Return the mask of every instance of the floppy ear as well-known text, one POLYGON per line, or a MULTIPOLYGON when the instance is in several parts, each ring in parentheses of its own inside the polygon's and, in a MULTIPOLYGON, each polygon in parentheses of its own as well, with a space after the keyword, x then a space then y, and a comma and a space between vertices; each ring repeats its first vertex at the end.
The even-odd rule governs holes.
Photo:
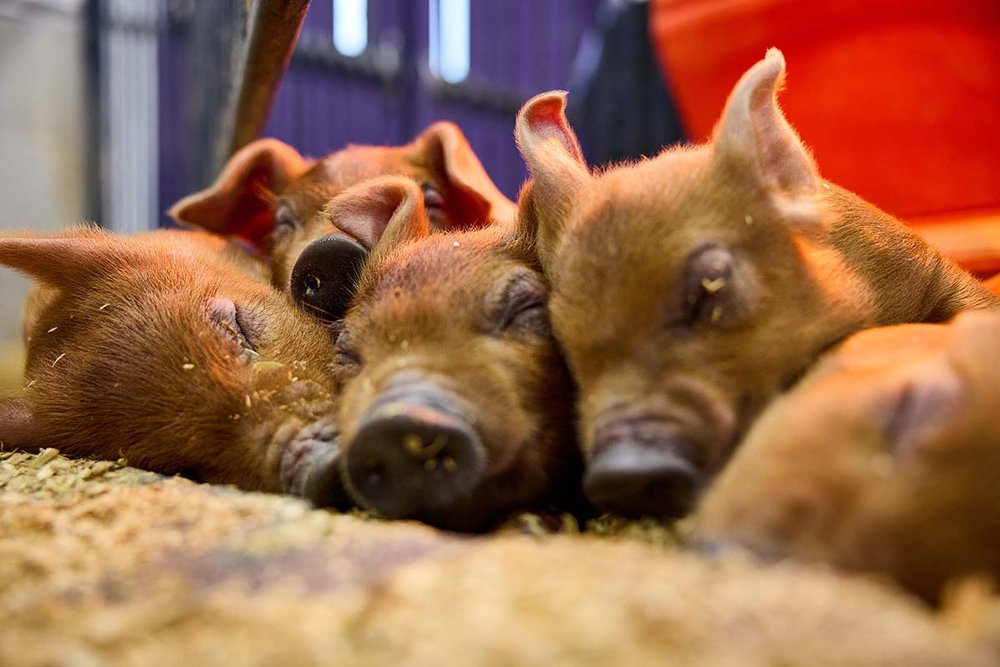
POLYGON ((727 102, 715 135, 714 146, 716 158, 749 175, 757 185, 766 191, 780 212, 792 222, 819 223, 819 215, 815 205, 815 195, 821 183, 813 160, 781 112, 777 102, 777 93, 784 84, 785 62, 782 52, 772 47, 763 59, 748 70, 736 85, 727 102))
POLYGON ((32 450, 45 446, 45 437, 42 429, 33 417, 30 403, 26 396, 12 396, 8 397, 0 397, 0 443, 7 449, 13 448, 32 450))
POLYGON ((565 116, 566 92, 554 91, 538 95, 525 103, 518 115, 515 130, 517 144, 532 176, 532 181, 523 189, 518 204, 519 214, 523 219, 521 225, 536 226, 538 252, 543 265, 547 262, 563 230, 574 201, 592 179, 582 154, 578 141, 565 116))
POLYGON ((288 184, 307 170, 312 163, 303 158, 295 149, 276 139, 268 138, 254 141, 237 152, 226 164, 216 181, 208 188, 187 196, 172 206, 167 213, 178 222, 202 228, 220 235, 240 237, 260 249, 274 226, 271 206, 276 194, 284 190, 288 184))
POLYGON ((501 193, 486 172, 462 131, 453 122, 439 121, 429 127, 415 139, 412 145, 420 154, 424 162, 444 189, 440 205, 452 227, 463 228, 476 225, 487 221, 512 217, 515 210, 514 204, 501 193))
POLYGON ((298 257, 291 272, 289 290, 294 300, 309 313, 322 320, 330 322, 341 319, 348 310, 371 250, 375 248, 377 254, 383 254, 403 243, 425 237, 430 233, 421 188, 411 179, 398 176, 383 176, 360 183, 344 191, 332 199, 324 210, 332 225, 345 234, 332 233, 309 243, 298 257))
POLYGON ((97 271, 113 266, 114 253, 109 251, 120 245, 117 239, 102 230, 92 227, 82 227, 55 234, 44 234, 28 232, 0 233, 0 263, 21 271, 53 287, 59 287, 79 283, 81 279, 97 271))
POLYGON ((381 253, 404 243, 426 237, 429 233, 429 224, 420 187, 411 179, 399 176, 384 176, 363 182, 346 190, 331 200, 326 209, 326 213, 334 226, 350 235, 369 251, 375 248, 381 253))

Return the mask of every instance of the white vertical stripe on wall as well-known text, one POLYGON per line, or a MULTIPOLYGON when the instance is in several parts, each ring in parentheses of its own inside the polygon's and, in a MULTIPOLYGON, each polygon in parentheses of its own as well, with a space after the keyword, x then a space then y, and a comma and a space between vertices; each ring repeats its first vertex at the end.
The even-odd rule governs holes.
POLYGON ((102 54, 102 92, 103 96, 102 149, 106 156, 106 173, 102 174, 102 224, 115 231, 126 233, 148 230, 157 226, 159 215, 158 188, 158 112, 157 28, 161 3, 157 0, 108 0, 102 54))

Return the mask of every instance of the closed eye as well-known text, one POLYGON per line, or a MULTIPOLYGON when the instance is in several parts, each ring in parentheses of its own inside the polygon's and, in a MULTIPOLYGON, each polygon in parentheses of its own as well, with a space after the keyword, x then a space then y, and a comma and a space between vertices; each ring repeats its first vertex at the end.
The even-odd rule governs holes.
POLYGON ((275 204, 273 209, 274 225, 273 233, 275 240, 282 238, 299 227, 300 223, 298 218, 288 202, 283 199, 279 199, 275 204))
POLYGON ((430 209, 435 208, 439 209, 443 207, 444 199, 440 191, 431 185, 424 183, 421 187, 424 198, 424 202, 425 208, 430 209))
POLYGON ((352 343, 350 334, 344 329, 337 337, 333 362, 334 373, 341 382, 357 374, 360 370, 363 364, 363 360, 360 354, 352 343))
POLYGON ((421 187, 424 199, 424 207, 429 219, 431 226, 436 229, 445 229, 450 226, 446 217, 444 207, 445 201, 441 192, 436 188, 430 184, 424 183, 421 187))
POLYGON ((708 246, 693 253, 685 272, 681 321, 689 327, 702 322, 713 325, 720 324, 727 315, 727 307, 732 289, 730 285, 733 279, 733 257, 727 249, 716 246, 708 246))
POLYGON ((237 356, 242 360, 248 362, 256 361, 259 356, 258 349, 258 344, 262 328, 258 317, 255 317, 252 310, 238 307, 231 299, 213 298, 206 299, 204 307, 210 321, 222 337, 233 343, 237 356))
POLYGON ((549 334, 549 321, 547 305, 548 291, 543 282, 533 273, 526 271, 517 273, 513 278, 509 278, 488 308, 493 314, 490 330, 493 335, 501 335, 507 332, 529 332, 541 334, 549 334))

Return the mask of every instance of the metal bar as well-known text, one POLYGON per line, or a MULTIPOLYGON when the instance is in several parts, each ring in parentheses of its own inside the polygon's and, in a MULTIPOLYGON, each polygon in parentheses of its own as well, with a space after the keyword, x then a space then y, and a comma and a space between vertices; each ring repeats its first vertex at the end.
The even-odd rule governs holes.
POLYGON ((107 171, 107 158, 103 143, 103 132, 102 109, 105 102, 101 46, 102 42, 106 37, 107 28, 103 21, 104 0, 88 0, 85 6, 86 41, 85 51, 87 94, 85 98, 86 130, 86 195, 85 218, 98 224, 103 224, 102 185, 106 180, 102 177, 107 171))
POLYGON ((231 98, 229 122, 221 136, 227 137, 219 164, 249 142, 258 137, 265 127, 279 86, 290 59, 310 0, 256 0, 250 20, 245 52, 231 98))

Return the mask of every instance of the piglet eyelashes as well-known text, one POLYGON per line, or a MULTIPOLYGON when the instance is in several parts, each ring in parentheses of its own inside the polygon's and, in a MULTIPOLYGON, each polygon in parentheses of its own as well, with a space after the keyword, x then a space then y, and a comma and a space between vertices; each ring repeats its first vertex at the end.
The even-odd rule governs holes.
POLYGON ((273 235, 279 236, 298 227, 300 223, 298 218, 287 201, 280 199, 276 204, 274 210, 275 230, 273 235))
POLYGON ((203 306, 208 317, 215 327, 223 336, 236 343, 240 349, 240 355, 246 362, 257 360, 258 354, 257 350, 262 330, 261 323, 252 314, 242 311, 232 300, 212 297, 205 300, 203 306))
POLYGON ((363 360, 360 354, 354 346, 350 336, 347 331, 342 331, 337 338, 334 358, 333 363, 333 368, 340 379, 346 379, 358 373, 363 365, 363 360))
POLYGON ((444 203, 444 196, 434 186, 425 183, 420 186, 424 197, 424 206, 428 209, 439 209, 443 207, 444 203))
POLYGON ((489 309, 492 313, 493 324, 491 330, 495 335, 510 331, 546 333, 548 329, 547 300, 548 294, 547 288, 538 277, 530 273, 521 273, 506 282, 500 296, 489 309))

